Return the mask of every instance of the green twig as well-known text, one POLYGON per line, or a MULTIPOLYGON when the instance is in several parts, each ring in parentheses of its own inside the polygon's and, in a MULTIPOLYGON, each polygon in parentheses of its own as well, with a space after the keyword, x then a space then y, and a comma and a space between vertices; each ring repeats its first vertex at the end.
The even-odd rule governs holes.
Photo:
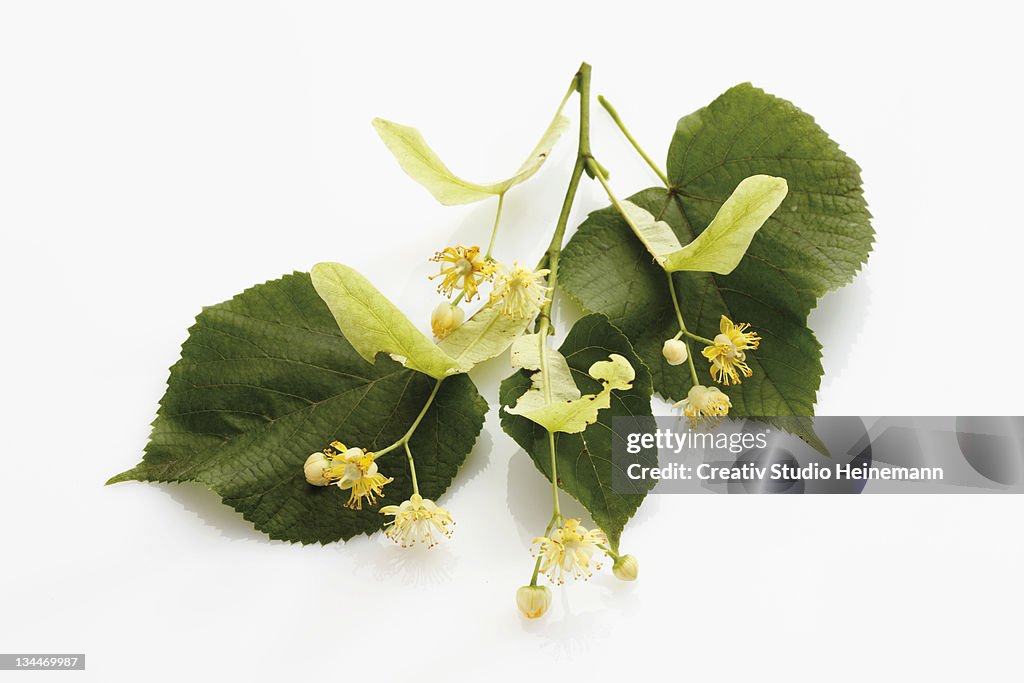
MULTIPOLYGON (((575 76, 570 92, 575 91, 580 95, 580 117, 577 156, 553 235, 546 251, 538 265, 538 269, 546 268, 550 271, 547 277, 548 295, 538 314, 536 329, 539 338, 541 374, 546 391, 545 398, 551 404, 550 381, 547 359, 547 338, 551 331, 551 311, 556 290, 561 249, 572 208, 582 176, 588 167, 588 162, 593 161, 590 151, 589 129, 590 65, 584 62, 575 76)), ((560 512, 555 434, 548 429, 548 440, 550 452, 550 473, 553 501, 553 515, 543 535, 549 536, 554 525, 562 520, 560 512)), ((536 586, 541 560, 538 555, 529 585, 536 586)))

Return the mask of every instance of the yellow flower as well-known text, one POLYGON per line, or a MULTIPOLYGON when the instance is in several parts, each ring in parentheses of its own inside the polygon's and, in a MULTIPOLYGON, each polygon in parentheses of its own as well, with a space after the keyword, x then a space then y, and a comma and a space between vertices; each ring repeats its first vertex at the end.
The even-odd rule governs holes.
POLYGON ((431 317, 431 327, 434 335, 438 340, 443 339, 460 326, 465 318, 465 311, 459 306, 443 301, 433 311, 431 317))
POLYGON ((450 537, 454 523, 448 511, 438 506, 431 500, 422 498, 419 494, 413 494, 410 498, 397 506, 393 505, 381 508, 380 513, 387 515, 391 515, 395 518, 386 523, 385 533, 387 537, 404 547, 409 547, 421 541, 430 548, 438 543, 441 537, 450 537))
POLYGON ((747 331, 748 323, 735 324, 723 314, 720 323, 720 333, 714 339, 714 344, 705 347, 701 353, 711 362, 711 374, 716 381, 727 386, 731 383, 737 384, 741 383, 740 374, 749 378, 753 373, 745 361, 745 351, 759 348, 760 337, 751 331, 747 331))
POLYGON ((672 408, 681 408, 684 415, 691 419, 691 423, 695 424, 705 418, 726 416, 731 406, 731 401, 728 396, 716 387, 706 387, 702 385, 694 385, 688 392, 687 398, 674 404, 672 408))
POLYGON ((480 254, 480 248, 476 246, 471 247, 458 246, 445 248, 442 252, 437 252, 431 260, 441 264, 441 271, 429 279, 441 277, 442 281, 438 286, 438 291, 447 296, 451 297, 456 289, 463 290, 467 302, 472 301, 478 293, 478 285, 485 280, 490 280, 494 271, 494 264, 483 258, 480 254))
POLYGON ((330 448, 323 450, 330 462, 323 476, 342 490, 350 490, 350 499, 344 504, 347 508, 361 510, 364 497, 371 505, 376 503, 376 498, 383 496, 383 486, 394 480, 379 473, 374 453, 358 448, 348 448, 342 443, 333 441, 330 448))
POLYGON ((524 319, 533 316, 546 301, 550 289, 544 285, 544 278, 551 272, 547 269, 534 271, 515 263, 512 268, 502 267, 498 273, 490 299, 491 305, 499 305, 502 314, 512 318, 524 319))
POLYGON ((548 576, 554 583, 564 583, 566 574, 575 579, 581 578, 588 579, 592 574, 592 568, 599 570, 601 565, 591 561, 593 554, 598 548, 598 544, 607 544, 607 539, 603 531, 599 529, 588 530, 580 525, 580 519, 570 519, 560 528, 555 530, 550 537, 537 537, 533 543, 538 545, 537 551, 541 557, 540 571, 548 576))

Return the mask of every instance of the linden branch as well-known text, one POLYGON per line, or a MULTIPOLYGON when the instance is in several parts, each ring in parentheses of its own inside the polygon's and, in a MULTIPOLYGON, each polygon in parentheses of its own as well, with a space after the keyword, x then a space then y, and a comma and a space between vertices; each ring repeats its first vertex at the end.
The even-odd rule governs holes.
MULTIPOLYGON (((581 178, 585 170, 589 175, 588 164, 592 159, 590 148, 590 118, 589 114, 591 69, 589 64, 583 63, 575 76, 569 94, 575 91, 580 96, 580 112, 579 135, 577 154, 566 193, 551 241, 536 269, 549 268, 547 279, 549 290, 548 297, 540 309, 535 328, 539 337, 541 371, 546 392, 546 400, 550 405, 551 399, 547 357, 547 338, 552 331, 551 312, 556 291, 560 256, 565 233, 581 178)), ((550 473, 553 501, 553 513, 543 535, 549 536, 552 529, 562 518, 560 510, 555 437, 554 432, 548 430, 548 437, 550 456, 550 473)), ((541 560, 538 556, 529 585, 536 586, 541 560)))

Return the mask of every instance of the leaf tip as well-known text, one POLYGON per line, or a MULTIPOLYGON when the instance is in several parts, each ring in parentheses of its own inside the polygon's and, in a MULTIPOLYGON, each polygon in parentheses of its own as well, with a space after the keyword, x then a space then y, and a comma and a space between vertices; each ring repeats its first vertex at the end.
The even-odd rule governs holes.
POLYGON ((136 472, 138 468, 136 467, 113 476, 104 483, 104 486, 108 486, 113 484, 136 480, 137 476, 136 472))

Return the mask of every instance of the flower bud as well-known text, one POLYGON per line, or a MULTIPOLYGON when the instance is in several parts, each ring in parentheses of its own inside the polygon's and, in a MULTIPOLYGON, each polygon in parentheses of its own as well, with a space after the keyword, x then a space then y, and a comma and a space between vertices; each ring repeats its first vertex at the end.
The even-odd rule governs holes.
POLYGON ((330 466, 330 462, 323 452, 315 452, 308 457, 304 465, 304 471, 305 477, 308 483, 316 486, 326 486, 332 482, 325 475, 330 466))
POLYGON ((433 311, 431 317, 431 326, 434 336, 439 339, 443 339, 461 325, 465 318, 465 312, 459 306, 446 302, 441 302, 433 311))
POLYGON ((630 555, 622 555, 615 560, 613 566, 613 574, 619 579, 625 581, 633 581, 637 579, 638 573, 638 562, 634 556, 630 555))
POLYGON ((541 617, 547 610, 550 605, 552 597, 550 589, 545 586, 522 586, 517 590, 516 597, 517 606, 522 613, 529 619, 535 619, 541 617))
POLYGON ((664 342, 662 352, 666 362, 670 365, 676 366, 684 363, 687 359, 687 346, 683 341, 676 339, 669 339, 664 342))

